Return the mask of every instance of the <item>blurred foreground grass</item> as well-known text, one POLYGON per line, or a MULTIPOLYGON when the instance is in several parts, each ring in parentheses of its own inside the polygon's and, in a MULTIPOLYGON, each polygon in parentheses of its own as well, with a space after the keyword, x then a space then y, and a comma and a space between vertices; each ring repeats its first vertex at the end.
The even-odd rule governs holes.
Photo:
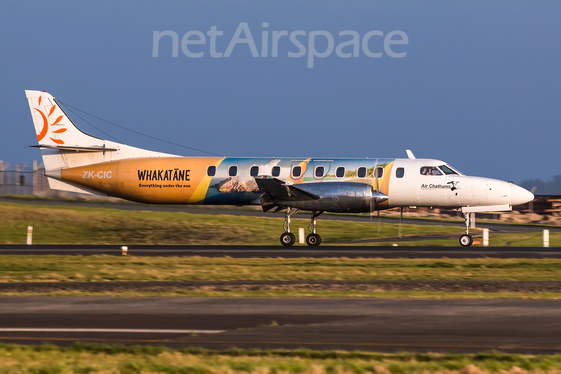
POLYGON ((242 373, 310 373, 319 374, 358 373, 446 373, 450 374, 459 373, 479 374, 492 373, 559 373, 561 369, 561 355, 527 355, 492 352, 472 354, 439 354, 407 353, 387 354, 367 352, 315 351, 306 349, 292 350, 253 350, 233 348, 219 351, 194 348, 175 350, 170 348, 149 346, 116 346, 93 344, 80 344, 68 347, 58 347, 50 345, 24 346, 9 344, 0 344, 0 373, 42 373, 46 374, 71 373, 184 373, 196 374, 213 373, 219 374, 242 373))

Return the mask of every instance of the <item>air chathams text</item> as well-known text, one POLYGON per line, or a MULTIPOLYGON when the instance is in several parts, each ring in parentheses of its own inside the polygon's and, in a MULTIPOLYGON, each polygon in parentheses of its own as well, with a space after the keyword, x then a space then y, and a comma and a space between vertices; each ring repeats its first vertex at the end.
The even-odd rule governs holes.
POLYGON ((212 26, 206 33, 196 30, 187 31, 182 37, 180 43, 178 33, 172 30, 158 31, 153 31, 153 42, 152 57, 160 57, 160 41, 167 49, 171 37, 171 57, 179 57, 179 45, 184 55, 191 58, 204 58, 206 49, 212 58, 229 58, 238 45, 245 45, 238 47, 239 53, 251 53, 252 57, 279 57, 279 52, 293 58, 300 58, 307 55, 307 68, 314 68, 315 58, 326 58, 334 52, 340 58, 360 57, 361 53, 370 58, 381 58, 385 52, 388 57, 399 58, 407 57, 403 47, 393 47, 397 45, 407 45, 409 41, 406 33, 399 30, 391 31, 385 34, 379 30, 371 30, 361 36, 358 32, 351 30, 339 31, 337 40, 333 34, 325 30, 310 31, 300 30, 291 31, 285 30, 269 30, 269 22, 262 22, 260 50, 259 51, 248 22, 240 22, 236 30, 229 40, 227 48, 223 51, 217 51, 217 43, 224 35, 224 31, 218 30, 216 26, 212 26), (201 45, 207 45, 208 40, 208 48, 201 45))

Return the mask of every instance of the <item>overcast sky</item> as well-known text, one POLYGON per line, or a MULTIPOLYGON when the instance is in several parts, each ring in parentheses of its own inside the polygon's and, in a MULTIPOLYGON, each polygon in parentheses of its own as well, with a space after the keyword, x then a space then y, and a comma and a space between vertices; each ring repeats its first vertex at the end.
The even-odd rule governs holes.
MULTIPOLYGON (((468 174, 517 181, 530 178, 548 179, 560 172, 561 107, 561 1, 327 1, 269 1, 259 0, 237 1, 13 1, 0 1, 0 125, 5 135, 0 140, 0 158, 6 162, 27 162, 41 157, 38 150, 26 147, 37 143, 24 89, 46 90, 60 100, 89 113, 140 132, 221 155, 234 156, 341 157, 406 157, 405 149, 411 149, 417 157, 442 159, 468 174), (177 35, 177 54, 175 58, 173 35, 177 35)), ((205 154, 145 138, 80 114, 94 125, 125 144, 194 157, 205 154)), ((70 113, 79 129, 103 138, 108 137, 70 113)))

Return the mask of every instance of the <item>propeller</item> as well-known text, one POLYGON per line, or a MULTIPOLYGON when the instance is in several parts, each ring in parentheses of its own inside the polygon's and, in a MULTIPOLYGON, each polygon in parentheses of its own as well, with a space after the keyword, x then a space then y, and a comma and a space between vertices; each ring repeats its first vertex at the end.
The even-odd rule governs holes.
MULTIPOLYGON (((376 160, 376 164, 374 166, 374 179, 376 182, 376 192, 380 192, 380 187, 378 183, 378 160, 376 160)), ((380 209, 378 209, 378 200, 376 197, 376 210, 378 213, 378 236, 382 230, 382 222, 380 216, 380 209)))
MULTIPOLYGON (((381 220, 380 211, 378 208, 378 198, 372 198, 371 201, 371 220, 372 218, 372 211, 373 205, 377 212, 378 220, 378 235, 380 235, 381 231, 381 220)), ((374 168, 373 173, 374 171, 375 185, 375 190, 377 194, 379 192, 378 169, 378 160, 377 158, 374 168)))
MULTIPOLYGON (((373 211, 374 213, 375 208, 377 205, 376 200, 375 202, 374 192, 370 200, 370 218, 372 222, 373 211)), ((374 166, 373 172, 375 180, 375 190, 377 193, 378 189, 378 185, 376 169, 378 164, 378 160, 376 160, 376 162, 374 166)))

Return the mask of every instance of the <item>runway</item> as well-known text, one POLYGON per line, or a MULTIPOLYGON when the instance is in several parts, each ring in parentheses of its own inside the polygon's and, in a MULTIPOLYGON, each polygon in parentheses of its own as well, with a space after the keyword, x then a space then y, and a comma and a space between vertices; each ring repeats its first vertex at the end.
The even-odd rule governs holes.
POLYGON ((495 349, 508 352, 535 353, 561 353, 561 326, 558 322, 561 306, 561 300, 401 300, 379 299, 278 299, 224 298, 113 298, 91 297, 58 298, 42 297, 6 297, 0 304, 0 342, 33 343, 46 342, 64 345, 78 341, 108 343, 164 345, 174 347, 198 346, 219 349, 235 346, 245 348, 295 348, 359 350, 390 352, 406 351, 429 352, 477 352, 495 349))
MULTIPOLYGON (((396 247, 368 246, 322 246, 318 247, 298 246, 291 247, 273 246, 202 246, 128 245, 128 256, 192 256, 246 258, 336 258, 340 257, 353 258, 514 258, 561 258, 561 248, 519 247, 472 247, 468 248, 456 247, 414 247, 400 246, 396 247)), ((121 245, 0 245, 0 255, 105 255, 122 256, 121 245)))

